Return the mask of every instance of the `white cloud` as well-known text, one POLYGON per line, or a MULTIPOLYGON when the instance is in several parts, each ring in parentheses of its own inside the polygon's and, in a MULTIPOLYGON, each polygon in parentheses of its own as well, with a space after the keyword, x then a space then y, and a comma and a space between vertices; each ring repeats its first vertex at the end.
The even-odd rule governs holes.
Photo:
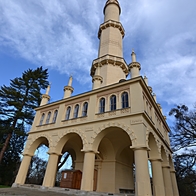
MULTIPOLYGON (((93 59, 97 58, 99 40, 97 38, 98 27, 103 21, 103 7, 106 0, 74 0, 70 1, 52 0, 42 0, 36 1, 30 0, 26 1, 20 0, 15 1, 13 0, 0 0, 0 33, 1 51, 5 47, 14 53, 34 63, 59 70, 61 73, 74 74, 78 75, 77 79, 81 83, 90 83, 89 71, 93 59)), ((126 31, 126 35, 124 43, 124 53, 126 61, 130 64, 130 54, 133 47, 136 51, 137 59, 142 64, 142 74, 146 74, 149 79, 149 83, 157 95, 158 100, 162 101, 165 100, 169 106, 180 103, 184 103, 190 105, 195 102, 196 92, 195 88, 196 74, 196 59, 195 55, 196 49, 196 25, 195 21, 196 15, 196 1, 187 2, 183 0, 159 0, 161 1, 153 0, 149 1, 145 0, 119 0, 122 8, 121 21, 126 31)))

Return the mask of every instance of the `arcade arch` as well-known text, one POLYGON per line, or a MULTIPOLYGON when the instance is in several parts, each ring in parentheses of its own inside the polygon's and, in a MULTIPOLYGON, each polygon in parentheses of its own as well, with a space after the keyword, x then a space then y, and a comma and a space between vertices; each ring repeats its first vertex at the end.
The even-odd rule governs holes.
POLYGON ((96 137, 93 144, 93 149, 98 152, 98 156, 96 156, 95 161, 95 172, 97 172, 97 179, 93 179, 98 183, 94 184, 94 188, 97 187, 96 191, 105 192, 117 192, 121 189, 131 190, 134 189, 133 166, 134 159, 133 156, 133 150, 129 147, 133 145, 132 144, 130 137, 126 131, 121 128, 113 126, 114 127, 108 127, 101 131, 96 137))
POLYGON ((44 179, 43 186, 49 187, 53 187, 55 182, 57 169, 59 163, 61 159, 62 154, 66 153, 66 152, 70 154, 72 159, 72 165, 73 169, 77 169, 82 170, 83 164, 83 154, 81 151, 83 147, 83 143, 81 137, 76 133, 68 133, 60 138, 60 140, 58 141, 56 146, 54 146, 49 150, 49 154, 50 154, 48 163, 45 176, 44 179))
POLYGON ((16 182, 18 182, 18 184, 24 184, 26 180, 28 170, 29 170, 30 163, 35 152, 41 145, 46 145, 44 146, 49 147, 49 139, 44 136, 39 136, 31 142, 27 143, 28 148, 26 148, 26 150, 23 154, 23 160, 20 167, 18 174, 16 178, 16 182))

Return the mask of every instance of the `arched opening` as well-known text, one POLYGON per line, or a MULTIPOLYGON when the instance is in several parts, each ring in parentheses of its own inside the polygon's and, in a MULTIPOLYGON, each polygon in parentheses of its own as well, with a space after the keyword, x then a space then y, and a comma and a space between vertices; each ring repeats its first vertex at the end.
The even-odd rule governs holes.
POLYGON ((76 104, 74 110, 73 118, 78 118, 79 106, 80 105, 76 104))
POLYGON ((58 112, 58 110, 55 110, 53 117, 52 123, 55 123, 57 118, 58 112))
POLYGON ((97 170, 97 180, 94 176, 94 190, 100 192, 125 193, 129 193, 134 190, 133 164, 134 160, 133 152, 130 147, 132 145, 131 140, 128 134, 122 129, 118 127, 109 127, 104 130, 100 133, 98 135, 95 140, 93 147, 98 150, 99 154, 96 156, 95 165, 95 173, 97 170))
POLYGON ((86 117, 87 115, 88 107, 88 103, 86 101, 83 105, 82 113, 82 117, 86 117))
POLYGON ((110 98, 110 111, 112 111, 116 110, 116 96, 114 95, 113 94, 110 98))
POLYGON ((50 122, 51 112, 48 112, 46 120, 46 124, 49 124, 50 122))
POLYGON ((69 120, 70 118, 71 108, 72 107, 68 106, 66 112, 65 120, 69 120))
POLYGON ((41 137, 39 138, 33 142, 34 143, 30 146, 29 153, 30 154, 34 154, 34 156, 32 156, 27 174, 25 182, 25 184, 31 184, 42 185, 46 169, 48 160, 48 156, 49 157, 47 153, 48 151, 49 144, 48 140, 44 137, 41 137))
POLYGON ((42 113, 42 114, 39 125, 41 126, 43 123, 45 117, 45 113, 42 113))
POLYGON ((101 98, 99 102, 99 113, 104 113, 105 111, 105 98, 101 98))
POLYGON ((123 92, 121 96, 122 108, 128 108, 129 106, 129 100, 128 93, 127 92, 123 92))
POLYGON ((62 154, 62 156, 59 156, 59 159, 57 169, 57 173, 56 177, 57 179, 56 186, 59 186, 63 188, 67 188, 80 189, 81 183, 81 177, 76 179, 74 176, 71 183, 70 175, 79 170, 82 174, 83 167, 83 163, 84 155, 81 151, 83 147, 83 143, 81 138, 78 134, 74 133, 69 133, 61 138, 56 147, 56 152, 58 152, 58 154, 62 154))

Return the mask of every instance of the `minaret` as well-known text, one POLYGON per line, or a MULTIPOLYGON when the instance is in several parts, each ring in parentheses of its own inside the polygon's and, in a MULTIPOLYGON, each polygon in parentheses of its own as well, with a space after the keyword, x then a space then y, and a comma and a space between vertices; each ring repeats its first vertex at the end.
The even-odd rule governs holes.
POLYGON ((45 105, 47 104, 50 99, 49 93, 50 89, 50 85, 49 84, 46 90, 46 93, 42 95, 42 99, 40 105, 40 106, 45 105))
POLYGON ((72 86, 73 77, 71 75, 69 79, 68 85, 64 87, 64 99, 70 97, 73 92, 74 88, 72 86))
POLYGON ((141 68, 140 62, 139 64, 136 60, 136 55, 134 51, 132 51, 131 58, 132 56, 132 61, 129 66, 129 67, 131 78, 134 78, 140 76, 140 72, 141 68))
POLYGON ((126 79, 128 72, 128 67, 123 57, 123 47, 122 40, 125 34, 124 29, 122 25, 119 21, 119 17, 121 12, 121 9, 118 0, 108 0, 105 5, 103 12, 104 12, 104 23, 100 25, 98 36, 100 40, 98 56, 98 59, 94 60, 92 64, 91 71, 91 75, 93 79, 93 90, 95 85, 97 88, 112 84, 117 83, 122 79, 126 79))
POLYGON ((100 75, 100 66, 98 66, 97 69, 96 73, 97 71, 97 75, 94 75, 92 80, 93 84, 93 90, 101 87, 101 85, 103 81, 103 79, 100 75))

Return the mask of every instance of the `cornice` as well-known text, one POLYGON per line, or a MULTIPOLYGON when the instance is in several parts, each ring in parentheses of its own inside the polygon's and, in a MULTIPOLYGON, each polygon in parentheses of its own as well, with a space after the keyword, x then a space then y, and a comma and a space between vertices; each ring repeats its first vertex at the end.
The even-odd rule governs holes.
POLYGON ((46 94, 43 94, 42 96, 42 100, 44 98, 48 98, 46 99, 50 100, 50 96, 46 94))
POLYGON ((98 34, 98 38, 100 39, 102 31, 107 28, 110 27, 117 28, 118 30, 119 28, 120 34, 121 32, 123 39, 125 35, 125 31, 121 23, 116 21, 110 20, 106 21, 105 23, 101 24, 99 30, 98 34))
POLYGON ((96 79, 97 80, 101 81, 101 84, 103 82, 103 78, 102 77, 98 75, 94 75, 92 81, 93 83, 96 79))
POLYGON ((64 89, 64 91, 69 90, 72 92, 73 92, 74 88, 70 86, 65 86, 64 89))
POLYGON ((105 65, 112 64, 112 65, 121 67, 121 68, 127 77, 129 73, 128 67, 124 59, 123 58, 110 55, 106 55, 104 56, 99 58, 93 61, 91 69, 91 74, 89 74, 93 77, 95 73, 97 67, 101 67, 105 65))
POLYGON ((129 69, 136 67, 137 68, 140 70, 141 70, 141 66, 140 63, 136 62, 133 62, 129 64, 129 69))

